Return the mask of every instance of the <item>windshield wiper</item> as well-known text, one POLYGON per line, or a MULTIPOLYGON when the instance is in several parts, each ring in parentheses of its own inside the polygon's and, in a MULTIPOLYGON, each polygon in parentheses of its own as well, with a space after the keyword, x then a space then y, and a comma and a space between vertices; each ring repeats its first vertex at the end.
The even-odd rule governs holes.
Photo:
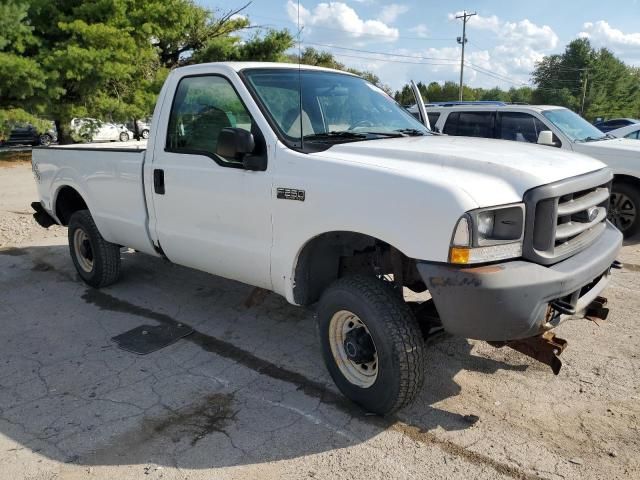
POLYGON ((396 132, 400 132, 407 135, 412 136, 424 136, 425 132, 422 131, 417 129, 411 128, 404 128, 395 130, 396 132))
POLYGON ((367 132, 361 132, 370 135, 377 135, 387 137, 391 137, 393 138, 406 136, 404 134, 399 131, 391 132, 377 132, 369 131, 367 132))
POLYGON ((398 131, 396 132, 373 132, 375 131, 357 132, 345 130, 347 131, 335 131, 318 133, 305 135, 302 140, 317 140, 372 140, 378 138, 386 138, 390 137, 394 138, 406 136, 405 134, 398 131))
POLYGON ((304 136, 303 139, 306 140, 317 140, 340 139, 364 139, 367 135, 363 133, 354 132, 346 131, 332 131, 330 132, 326 132, 310 134, 304 136))
POLYGON ((604 135, 601 137, 593 137, 589 136, 585 138, 577 140, 580 142, 589 142, 600 141, 606 139, 607 137, 608 136, 604 135))

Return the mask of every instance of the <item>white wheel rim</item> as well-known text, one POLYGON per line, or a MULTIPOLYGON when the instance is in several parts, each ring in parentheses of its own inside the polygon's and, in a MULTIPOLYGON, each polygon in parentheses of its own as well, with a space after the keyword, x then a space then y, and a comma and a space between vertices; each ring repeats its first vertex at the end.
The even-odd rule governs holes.
POLYGON ((73 244, 76 258, 81 269, 89 274, 93 269, 93 256, 91 246, 88 235, 81 229, 77 229, 74 233, 73 238, 73 244))
POLYGON ((370 387, 375 383, 378 373, 378 361, 377 350, 367 327, 358 316, 353 313, 346 310, 341 310, 334 314, 330 321, 329 330, 329 339, 331 351, 335 362, 343 375, 349 382, 362 388, 366 388, 370 387), (373 360, 365 363, 356 363, 350 357, 345 348, 345 341, 349 332, 358 328, 363 328, 373 344, 373 360))

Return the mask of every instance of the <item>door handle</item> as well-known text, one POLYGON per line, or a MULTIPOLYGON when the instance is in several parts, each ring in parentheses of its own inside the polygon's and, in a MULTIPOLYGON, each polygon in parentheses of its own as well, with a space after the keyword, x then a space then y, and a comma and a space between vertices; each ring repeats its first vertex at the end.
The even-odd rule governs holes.
POLYGON ((165 195, 164 170, 160 169, 154 169, 153 181, 154 183, 154 190, 156 194, 165 195))

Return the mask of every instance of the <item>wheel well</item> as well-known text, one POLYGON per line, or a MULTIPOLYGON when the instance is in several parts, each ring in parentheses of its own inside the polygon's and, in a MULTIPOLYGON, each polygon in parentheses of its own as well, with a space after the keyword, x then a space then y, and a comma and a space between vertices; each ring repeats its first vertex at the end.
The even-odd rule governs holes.
POLYGON ((86 203, 80 194, 76 190, 66 185, 65 187, 61 188, 56 198, 55 207, 56 215, 62 225, 66 226, 67 225, 72 214, 79 210, 88 209, 86 203))
POLYGON ((628 183, 638 188, 640 188, 640 179, 637 178, 629 175, 617 174, 618 175, 614 175, 613 183, 620 182, 628 183))
POLYGON ((295 303, 302 305, 308 305, 317 301, 326 287, 339 278, 354 274, 362 274, 380 277, 391 274, 396 284, 408 287, 417 292, 424 291, 426 288, 416 268, 415 261, 387 243, 371 236, 354 232, 336 231, 322 234, 308 241, 299 254, 295 269, 293 294, 295 303))

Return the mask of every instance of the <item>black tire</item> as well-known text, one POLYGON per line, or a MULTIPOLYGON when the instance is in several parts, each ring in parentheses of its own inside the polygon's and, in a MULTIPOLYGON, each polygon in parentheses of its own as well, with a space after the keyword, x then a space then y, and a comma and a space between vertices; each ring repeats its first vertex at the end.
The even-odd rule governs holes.
POLYGON ((72 214, 68 227, 68 239, 71 258, 78 273, 84 282, 95 288, 105 287, 117 281, 120 271, 120 247, 105 240, 101 235, 91 215, 88 210, 80 210, 72 214), (74 239, 76 235, 88 237, 83 243, 86 251, 84 256, 76 247, 74 239), (91 256, 91 265, 88 270, 84 260, 91 256))
POLYGON ((368 411, 382 415, 387 415, 411 403, 422 387, 424 376, 425 344, 418 323, 409 307, 391 286, 376 278, 364 276, 352 276, 337 280, 324 292, 319 302, 317 318, 323 357, 329 372, 340 391, 347 397, 368 411), (350 381, 340 368, 332 350, 330 336, 332 317, 339 316, 342 311, 353 312, 365 326, 373 342, 377 355, 377 376, 372 384, 365 388, 350 381))
POLYGON ((148 139, 149 137, 149 131, 148 129, 144 129, 141 133, 141 137, 144 139, 148 139))
POLYGON ((119 140, 122 142, 126 142, 130 140, 129 136, 127 132, 121 132, 119 135, 119 140))
POLYGON ((640 231, 640 187, 627 182, 614 182, 612 189, 611 201, 609 208, 609 219, 623 234, 626 239, 637 235, 640 231))
POLYGON ((43 146, 47 146, 51 145, 52 141, 52 137, 48 134, 42 134, 39 138, 39 145, 43 146))

